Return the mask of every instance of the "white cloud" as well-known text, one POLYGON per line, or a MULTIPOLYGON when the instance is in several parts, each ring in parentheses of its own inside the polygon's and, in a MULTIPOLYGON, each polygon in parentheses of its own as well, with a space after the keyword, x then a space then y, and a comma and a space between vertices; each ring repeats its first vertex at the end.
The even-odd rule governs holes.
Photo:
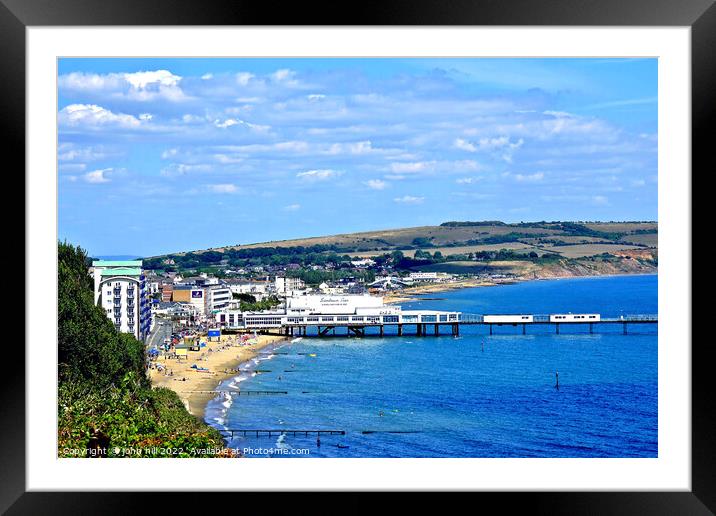
POLYGON ((350 154, 357 155, 369 154, 373 152, 377 152, 377 150, 372 147, 372 143, 369 141, 358 141, 360 142, 337 143, 331 144, 323 153, 330 155, 350 154))
POLYGON ((292 79, 295 75, 295 72, 289 69, 281 69, 276 71, 276 72, 272 74, 272 78, 276 81, 284 81, 292 79))
POLYGON ((521 138, 513 143, 508 136, 500 136, 498 137, 489 137, 481 138, 476 142, 471 142, 461 138, 457 138, 453 144, 455 148, 469 152, 491 152, 508 162, 512 162, 512 154, 524 144, 524 140, 521 138))
POLYGON ((148 121, 152 120, 153 116, 152 114, 147 113, 143 113, 139 115, 138 118, 143 121, 148 121))
POLYGON ((521 182, 538 182, 544 179, 544 173, 540 172, 537 172, 532 174, 515 174, 514 177, 516 181, 521 182))
POLYGON ((309 94, 306 98, 310 101, 318 101, 326 98, 326 95, 322 94, 309 94))
POLYGON ((572 114, 567 112, 561 111, 547 110, 542 112, 545 115, 552 116, 556 118, 574 118, 576 117, 572 114))
POLYGON ((202 81, 203 80, 209 80, 213 78, 213 74, 209 73, 207 73, 201 76, 202 81))
POLYGON ((119 155, 121 153, 107 149, 104 145, 81 147, 71 143, 63 143, 58 146, 58 161, 63 162, 88 162, 102 160, 119 155))
POLYGON ((479 149, 476 146, 468 141, 461 138, 457 138, 454 142, 454 147, 458 149, 463 150, 470 152, 475 152, 479 149))
POLYGON ((210 184, 205 186, 210 192, 215 193, 223 194, 230 193, 234 193, 238 192, 238 188, 233 184, 210 184))
POLYGON ((395 163, 391 163, 390 168, 391 172, 400 174, 401 173, 411 173, 422 172, 428 170, 435 162, 415 162, 399 163, 393 162, 395 163))
POLYGON ((112 168, 107 169, 103 169, 92 171, 87 173, 82 176, 84 180, 89 183, 95 184, 106 183, 111 180, 105 175, 112 171, 112 168))
POLYGON ((240 119, 228 118, 222 121, 219 119, 215 119, 213 123, 218 128, 225 129, 234 126, 239 125, 244 127, 252 131, 259 133, 266 133, 271 129, 270 126, 264 125, 253 124, 240 119))
POLYGON ((466 177, 464 178, 460 178, 456 179, 456 183, 459 184, 472 184, 478 181, 479 179, 480 178, 466 177))
POLYGON ((162 177, 174 177, 183 176, 190 173, 197 172, 207 172, 211 170, 211 166, 204 164, 195 164, 173 163, 159 171, 162 177))
POLYGON ((338 176, 342 174, 342 172, 329 169, 323 169, 319 170, 311 170, 303 172, 296 174, 297 178, 308 181, 321 181, 330 179, 338 176))
POLYGON ((180 149, 176 148, 171 148, 166 150, 161 154, 162 159, 168 159, 177 155, 180 149))
POLYGON ((255 77, 253 74, 246 72, 240 72, 235 75, 236 81, 239 85, 243 86, 247 86, 251 80, 255 77))
POLYGON ((149 101, 161 98, 172 101, 179 101, 187 98, 179 86, 182 77, 173 74, 167 70, 155 70, 130 73, 122 73, 98 74, 78 72, 63 75, 58 78, 58 87, 63 90, 88 93, 104 94, 119 98, 126 98, 139 101, 149 101))
POLYGON ((226 128, 239 124, 239 120, 229 118, 220 123, 219 119, 214 121, 214 125, 219 128, 226 128))
POLYGON ((419 197, 406 195, 398 198, 394 198, 394 202, 398 203, 409 204, 420 204, 424 201, 425 197, 419 197))
POLYGON ((596 195, 591 198, 592 203, 596 206, 605 206, 609 205, 609 201, 607 197, 605 196, 600 195, 596 195))
POLYGON ((171 86, 176 86, 182 78, 173 74, 167 70, 157 70, 155 71, 150 71, 130 73, 124 74, 124 79, 137 89, 147 89, 150 85, 171 86))
POLYGON ((104 126, 126 128, 137 128, 141 126, 143 121, 131 115, 120 113, 116 114, 111 111, 97 105, 91 104, 72 104, 63 108, 58 114, 58 124, 73 127, 81 126, 88 127, 100 127, 104 126))
POLYGON ((365 184, 365 185, 374 190, 383 190, 389 186, 389 183, 386 182, 378 179, 372 179, 374 180, 369 180, 363 183, 365 184))
POLYGON ((299 204, 292 204, 284 207, 283 210, 291 212, 299 210, 301 207, 301 205, 299 204))

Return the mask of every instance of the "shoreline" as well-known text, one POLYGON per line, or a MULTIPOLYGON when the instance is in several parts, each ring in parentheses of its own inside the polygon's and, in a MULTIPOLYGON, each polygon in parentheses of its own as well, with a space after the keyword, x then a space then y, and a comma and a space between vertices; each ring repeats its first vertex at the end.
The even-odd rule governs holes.
POLYGON ((273 335, 258 335, 254 344, 239 345, 240 334, 234 335, 222 335, 220 342, 208 342, 203 351, 189 351, 186 359, 179 360, 160 357, 155 363, 168 368, 173 374, 169 376, 155 368, 150 370, 151 387, 164 387, 176 392, 190 413, 203 421, 207 405, 216 395, 216 389, 223 381, 239 374, 238 370, 242 364, 256 357, 263 348, 287 340, 285 336, 273 335), (208 369, 208 372, 202 372, 192 368, 193 364, 208 369))
POLYGON ((454 282, 438 283, 428 283, 400 290, 394 293, 388 293, 384 295, 384 302, 389 305, 393 304, 420 301, 423 295, 471 288, 490 287, 536 281, 571 279, 581 279, 610 277, 631 276, 658 275, 658 271, 653 272, 633 272, 581 275, 546 276, 530 278, 518 277, 503 281, 480 280, 476 278, 460 280, 454 282))

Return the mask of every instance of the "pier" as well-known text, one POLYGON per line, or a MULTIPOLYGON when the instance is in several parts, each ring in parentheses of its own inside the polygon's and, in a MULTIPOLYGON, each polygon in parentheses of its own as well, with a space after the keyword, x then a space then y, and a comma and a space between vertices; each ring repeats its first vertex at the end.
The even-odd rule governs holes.
POLYGON ((230 435, 231 439, 232 439, 237 435, 245 436, 266 437, 278 436, 284 434, 294 436, 305 436, 314 435, 318 436, 323 435, 344 435, 347 433, 343 430, 328 430, 320 429, 298 430, 276 429, 224 429, 219 431, 230 435))
POLYGON ((512 327, 519 328, 523 334, 527 334, 530 327, 547 327, 557 335, 566 327, 587 327, 590 334, 605 326, 620 325, 623 334, 629 334, 629 329, 637 325, 658 325, 658 316, 651 314, 628 315, 619 317, 602 317, 598 314, 469 314, 458 312, 426 311, 405 311, 397 314, 362 316, 329 315, 325 314, 318 316, 284 316, 251 314, 244 322, 244 329, 270 333, 277 333, 287 336, 306 336, 317 337, 340 336, 378 336, 382 337, 411 335, 421 337, 446 335, 459 336, 461 327, 470 326, 479 326, 486 327, 492 336, 498 327, 512 327), (369 328, 373 328, 373 333, 366 333, 369 328))

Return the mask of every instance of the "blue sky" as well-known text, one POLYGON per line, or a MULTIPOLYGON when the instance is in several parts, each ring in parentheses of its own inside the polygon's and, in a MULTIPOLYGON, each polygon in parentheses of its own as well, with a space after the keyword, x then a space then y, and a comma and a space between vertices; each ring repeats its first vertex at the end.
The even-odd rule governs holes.
POLYGON ((657 220, 657 59, 138 59, 70 59, 59 60, 58 95, 59 237, 84 246, 92 255, 135 254, 143 256, 224 245, 369 230, 437 224, 450 220, 657 220))

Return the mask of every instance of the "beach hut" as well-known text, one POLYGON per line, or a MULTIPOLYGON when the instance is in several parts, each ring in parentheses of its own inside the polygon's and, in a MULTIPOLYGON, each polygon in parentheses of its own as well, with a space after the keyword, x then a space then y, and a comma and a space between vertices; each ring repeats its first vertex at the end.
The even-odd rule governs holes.
POLYGON ((175 355, 177 359, 181 359, 182 357, 187 358, 188 356, 188 352, 190 348, 188 345, 185 344, 175 345, 175 355))

